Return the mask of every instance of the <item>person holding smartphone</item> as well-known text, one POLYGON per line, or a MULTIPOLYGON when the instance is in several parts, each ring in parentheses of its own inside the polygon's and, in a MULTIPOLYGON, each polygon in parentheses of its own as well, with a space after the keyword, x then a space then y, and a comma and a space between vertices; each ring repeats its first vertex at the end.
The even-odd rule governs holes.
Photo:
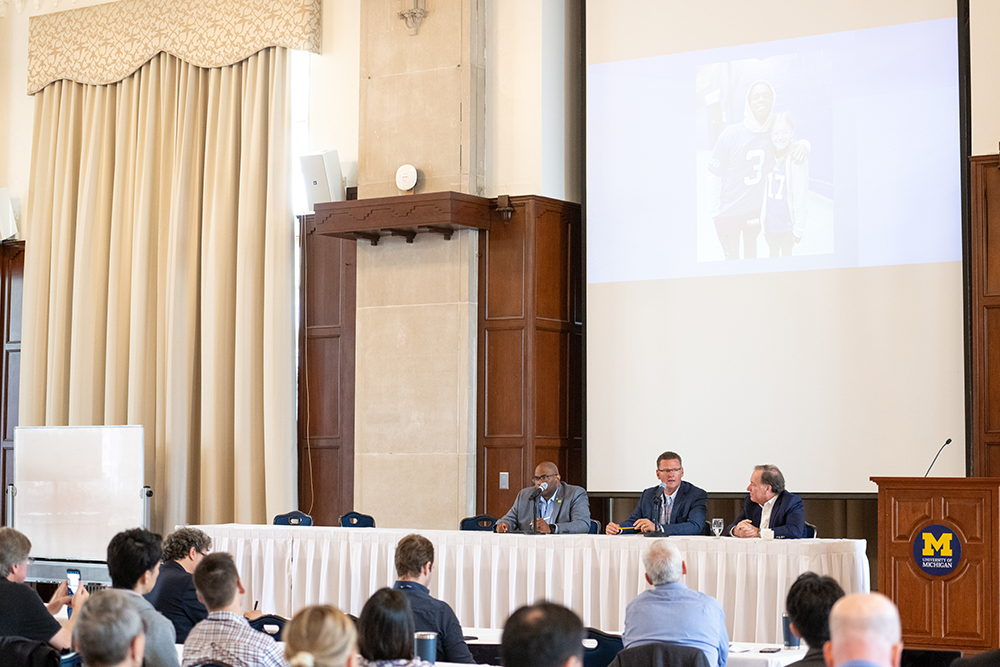
POLYGON ((83 586, 78 586, 77 593, 73 596, 68 595, 68 581, 61 582, 49 603, 45 604, 34 590, 25 584, 31 544, 27 536, 10 527, 1 527, 0 532, 0 637, 15 636, 47 642, 57 649, 70 649, 72 632, 76 617, 71 615, 68 623, 62 626, 53 616, 62 609, 63 604, 69 604, 72 609, 80 610, 90 596, 83 586))

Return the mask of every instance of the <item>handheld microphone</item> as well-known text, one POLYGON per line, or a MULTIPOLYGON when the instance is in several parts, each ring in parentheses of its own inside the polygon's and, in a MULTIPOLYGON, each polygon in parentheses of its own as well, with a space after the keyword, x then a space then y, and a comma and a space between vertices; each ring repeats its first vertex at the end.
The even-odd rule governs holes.
POLYGON ((548 486, 546 482, 544 482, 536 488, 529 496, 529 501, 533 501, 538 499, 545 490, 547 490, 548 486))
POLYGON ((936 462, 941 452, 948 444, 952 442, 952 438, 948 438, 941 447, 938 451, 927 471, 923 477, 927 477, 931 469, 936 462))

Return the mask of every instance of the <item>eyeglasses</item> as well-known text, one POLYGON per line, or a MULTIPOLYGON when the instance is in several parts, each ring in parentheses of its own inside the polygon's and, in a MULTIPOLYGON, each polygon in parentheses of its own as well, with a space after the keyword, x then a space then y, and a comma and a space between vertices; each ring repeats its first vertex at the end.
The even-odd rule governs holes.
POLYGON ((681 471, 683 469, 680 467, 676 467, 678 468, 658 469, 659 474, 660 473, 673 473, 681 471))
POLYGON ((558 477, 557 473, 550 475, 544 475, 532 477, 532 482, 537 483, 541 481, 547 481, 548 479, 552 479, 558 477))

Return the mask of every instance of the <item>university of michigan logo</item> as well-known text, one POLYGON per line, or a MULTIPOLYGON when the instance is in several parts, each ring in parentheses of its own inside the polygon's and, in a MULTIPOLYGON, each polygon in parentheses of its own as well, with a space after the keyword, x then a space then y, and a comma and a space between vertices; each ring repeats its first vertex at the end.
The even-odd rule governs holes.
POLYGON ((936 524, 927 526, 917 531, 913 543, 913 553, 917 566, 926 573, 933 576, 944 576, 955 570, 961 559, 962 546, 958 536, 954 531, 945 526, 936 524))

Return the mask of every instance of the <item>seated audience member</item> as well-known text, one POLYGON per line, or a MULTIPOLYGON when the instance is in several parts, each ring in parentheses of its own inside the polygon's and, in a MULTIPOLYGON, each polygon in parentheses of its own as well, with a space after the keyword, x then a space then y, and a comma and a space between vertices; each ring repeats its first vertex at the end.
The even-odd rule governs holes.
MULTIPOLYGON (((658 457, 656 474, 661 484, 644 490, 636 507, 624 524, 634 528, 634 533, 660 532, 666 536, 675 535, 698 535, 704 532, 707 509, 707 492, 683 480, 684 472, 680 455, 667 450, 658 457)), ((605 532, 609 535, 619 534, 622 530, 619 524, 608 522, 605 532)))
POLYGON ((403 538, 397 545, 395 556, 397 580, 392 588, 403 592, 408 597, 413 614, 416 631, 421 632, 429 631, 437 633, 437 660, 444 662, 471 663, 475 662, 463 638, 461 626, 454 612, 448 604, 430 596, 428 585, 431 579, 434 557, 433 544, 425 537, 414 533, 403 538))
POLYGON ((179 662, 175 645, 175 630, 170 621, 156 610, 143 596, 154 588, 158 574, 162 552, 161 537, 144 529, 137 528, 120 532, 112 538, 107 549, 107 560, 113 588, 128 591, 128 597, 144 622, 145 634, 144 664, 148 667, 178 667, 179 662))
POLYGON ((754 468, 748 488, 748 495, 744 498, 741 513, 727 531, 732 536, 743 538, 760 537, 762 529, 772 529, 775 538, 805 538, 804 506, 800 497, 786 490, 784 477, 775 465, 759 465, 754 468))
POLYGON ((506 622, 503 632, 500 650, 501 662, 506 667, 583 667, 583 640, 586 636, 581 620, 571 610, 553 603, 543 602, 535 605, 522 607, 514 612, 506 622))
POLYGON ((113 589, 97 591, 78 615, 78 620, 73 631, 73 645, 87 667, 140 667, 143 662, 145 638, 142 620, 127 592, 113 589))
POLYGON ((192 575, 196 566, 209 551, 212 539, 202 531, 195 528, 185 527, 177 530, 166 538, 163 543, 163 560, 154 588, 144 597, 174 625, 177 643, 184 643, 188 634, 193 626, 207 617, 207 609, 198 599, 192 575))
POLYGON ((829 627, 828 622, 830 611, 835 602, 846 594, 834 579, 811 572, 806 572, 799 576, 790 589, 786 599, 786 610, 791 621, 791 629, 794 634, 804 640, 809 648, 804 658, 792 664, 798 667, 825 667, 825 660, 823 654, 823 646, 829 639, 829 627))
POLYGON ((285 643, 285 658, 292 667, 357 667, 356 632, 354 622, 335 607, 323 605, 306 607, 298 612, 285 627, 282 637, 285 643))
POLYGON ((623 640, 625 648, 657 642, 669 642, 702 650, 711 666, 726 667, 730 645, 721 603, 706 594, 689 589, 680 579, 686 572, 686 566, 679 551, 665 540, 656 540, 643 555, 646 581, 655 587, 641 593, 626 606, 623 640))
POLYGON ((412 611, 406 595, 398 590, 384 588, 375 592, 364 605, 358 620, 358 648, 362 657, 360 664, 364 667, 430 667, 430 663, 416 656, 414 650, 414 639, 415 629, 412 611))
POLYGON ((35 591, 25 583, 31 543, 25 535, 10 527, 0 527, 0 637, 20 637, 48 643, 59 650, 70 648, 72 630, 79 614, 73 614, 64 627, 52 616, 61 610, 64 603, 79 613, 90 595, 81 584, 75 596, 68 596, 68 581, 61 582, 47 606, 35 591))
POLYGON ((497 523, 495 529, 499 534, 511 531, 528 531, 534 523, 537 532, 545 534, 553 533, 584 534, 589 532, 591 518, 587 492, 581 487, 563 483, 556 465, 551 462, 543 462, 536 467, 532 486, 521 490, 518 494, 512 507, 497 523), (531 496, 544 485, 537 500, 531 496), (535 519, 536 505, 541 518, 535 519))
POLYGON ((830 639, 823 648, 827 667, 837 667, 848 664, 852 667, 899 667, 902 655, 901 624, 897 608, 886 596, 877 593, 847 595, 836 602, 831 611, 829 619, 830 639))
POLYGON ((196 625, 189 634, 184 646, 184 667, 191 667, 207 663, 219 663, 234 667, 284 667, 285 663, 281 650, 270 635, 253 629, 242 614, 241 595, 246 592, 240 580, 232 555, 223 552, 206 555, 194 570, 193 577, 198 594, 209 612, 207 618, 196 625))

